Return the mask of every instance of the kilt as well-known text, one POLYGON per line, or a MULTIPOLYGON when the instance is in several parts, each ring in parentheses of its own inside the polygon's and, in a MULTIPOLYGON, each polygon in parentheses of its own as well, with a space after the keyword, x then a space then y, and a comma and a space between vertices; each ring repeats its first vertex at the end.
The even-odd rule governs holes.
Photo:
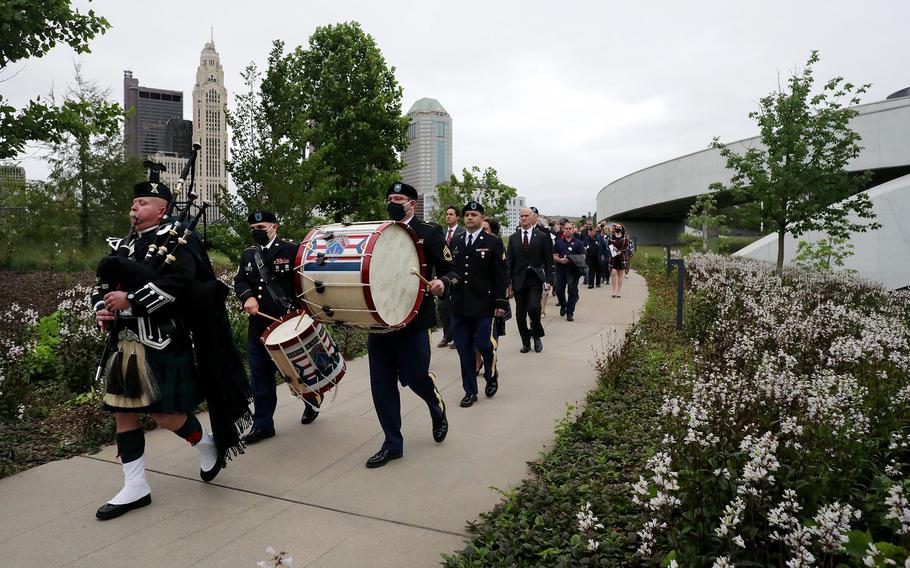
POLYGON ((147 362, 157 384, 160 396, 156 401, 146 407, 136 408, 118 408, 105 403, 103 409, 114 412, 161 413, 193 413, 203 400, 203 395, 199 382, 191 344, 187 341, 176 341, 162 350, 157 350, 147 347, 145 349, 147 362))

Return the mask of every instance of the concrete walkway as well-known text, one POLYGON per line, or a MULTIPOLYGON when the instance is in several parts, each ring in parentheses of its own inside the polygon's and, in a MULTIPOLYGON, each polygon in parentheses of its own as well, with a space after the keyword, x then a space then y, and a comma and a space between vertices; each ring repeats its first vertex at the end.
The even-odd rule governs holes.
POLYGON ((94 510, 119 490, 123 477, 114 446, 97 453, 47 464, 0 481, 0 565, 7 567, 255 567, 269 545, 293 555, 295 567, 431 566, 440 563, 440 555, 463 548, 467 523, 502 499, 496 489, 509 490, 529 474, 526 462, 534 460, 553 441, 555 421, 565 416, 566 404, 582 401, 596 382, 591 362, 615 328, 618 339, 638 316, 648 295, 643 278, 634 272, 625 282, 622 299, 611 299, 609 288, 583 290, 574 323, 561 319, 551 297, 547 314, 544 352, 522 354, 514 320, 499 347, 500 391, 493 399, 483 399, 467 410, 457 405, 463 395, 455 351, 433 347, 433 368, 448 406, 450 433, 441 446, 432 442, 430 417, 424 403, 408 390, 401 392, 405 457, 377 470, 366 470, 363 462, 379 448, 383 438, 371 402, 366 357, 351 361, 333 404, 330 397, 317 421, 305 427, 298 422, 304 406, 280 386, 275 437, 252 446, 209 485, 199 481, 197 452, 171 433, 157 430, 147 435, 146 457, 154 503, 110 522, 95 521, 94 510))

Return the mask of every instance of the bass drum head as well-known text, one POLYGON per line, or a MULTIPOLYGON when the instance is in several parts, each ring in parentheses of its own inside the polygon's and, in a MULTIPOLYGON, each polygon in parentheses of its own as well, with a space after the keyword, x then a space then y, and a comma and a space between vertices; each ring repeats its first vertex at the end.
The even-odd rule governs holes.
POLYGON ((370 292, 379 318, 389 326, 394 327, 406 324, 413 316, 422 298, 424 285, 416 275, 410 273, 411 267, 421 271, 420 257, 414 237, 408 228, 400 225, 390 225, 380 232, 373 247, 369 268, 369 278, 370 292))
POLYGON ((307 315, 298 312, 299 315, 293 315, 288 319, 282 318, 281 323, 275 323, 274 326, 263 341, 266 346, 275 345, 279 345, 289 340, 297 338, 309 334, 315 327, 312 319, 307 315), (299 321, 302 317, 303 321, 299 321))

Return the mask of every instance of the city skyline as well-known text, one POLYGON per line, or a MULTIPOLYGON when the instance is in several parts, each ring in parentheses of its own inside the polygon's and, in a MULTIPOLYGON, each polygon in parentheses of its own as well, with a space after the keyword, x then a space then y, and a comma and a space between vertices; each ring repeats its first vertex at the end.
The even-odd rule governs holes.
MULTIPOLYGON (((240 69, 253 60, 263 69, 273 39, 282 39, 289 47, 304 46, 315 27, 355 19, 373 36, 403 89, 402 112, 423 96, 438 98, 458 121, 459 141, 453 152, 453 169, 494 166, 505 183, 517 187, 540 210, 593 212, 596 192, 607 183, 652 164, 703 149, 715 135, 728 142, 754 135, 756 126, 747 116, 758 100, 804 63, 812 49, 820 49, 819 82, 840 75, 855 83, 873 83, 863 101, 875 101, 909 85, 899 44, 910 5, 879 1, 867 2, 859 19, 854 3, 839 1, 792 4, 774 0, 746 19, 737 7, 715 2, 685 5, 659 2, 638 6, 580 3, 559 9, 542 2, 467 3, 456 12, 447 7, 399 1, 380 6, 344 1, 319 6, 282 6, 279 18, 277 10, 248 10, 248 5, 235 2, 185 4, 163 0, 157 8, 182 14, 168 24, 169 39, 151 52, 134 40, 149 31, 130 4, 97 0, 73 3, 82 10, 91 9, 111 20, 112 29, 91 42, 92 53, 76 56, 67 48, 55 48, 45 57, 8 69, 3 93, 16 106, 71 81, 73 59, 83 62, 85 76, 98 80, 100 87, 118 87, 124 69, 133 68, 148 85, 183 88, 187 95, 200 38, 208 37, 212 25, 222 59, 229 64, 224 83, 231 94, 241 91, 240 69)), ((34 159, 23 162, 30 175, 40 179, 47 166, 34 159)))

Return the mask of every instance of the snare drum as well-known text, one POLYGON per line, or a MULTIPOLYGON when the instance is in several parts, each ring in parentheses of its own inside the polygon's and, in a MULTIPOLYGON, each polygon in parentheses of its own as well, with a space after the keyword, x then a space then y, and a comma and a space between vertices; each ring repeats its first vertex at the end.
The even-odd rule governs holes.
POLYGON ((339 323, 376 330, 392 329, 404 326, 417 314, 424 296, 424 284, 414 271, 426 276, 425 262, 415 234, 408 226, 399 222, 383 221, 345 224, 332 224, 313 229, 301 243, 298 253, 294 278, 297 294, 303 309, 315 320, 325 323, 339 323))
POLYGON ((288 384, 293 394, 301 398, 310 398, 322 394, 337 384, 345 374, 346 365, 326 327, 312 319, 301 311, 296 311, 282 317, 279 321, 272 324, 264 331, 260 339, 288 384))

